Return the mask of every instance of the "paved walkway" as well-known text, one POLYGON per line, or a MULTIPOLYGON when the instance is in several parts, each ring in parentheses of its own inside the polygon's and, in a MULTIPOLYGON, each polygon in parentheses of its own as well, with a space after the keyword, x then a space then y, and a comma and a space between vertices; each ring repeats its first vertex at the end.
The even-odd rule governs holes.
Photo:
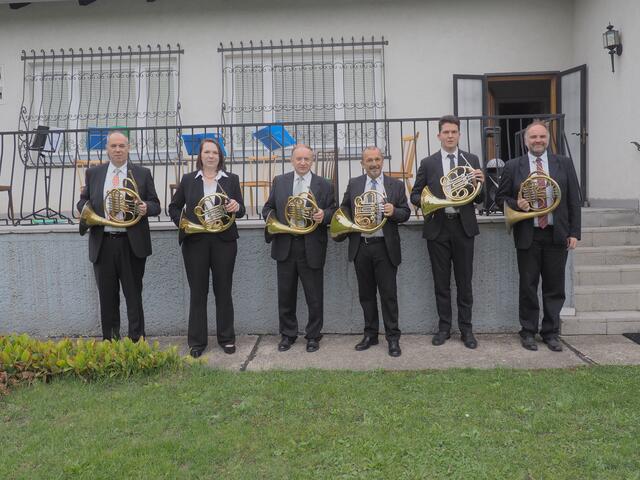
MULTIPOLYGON (((217 344, 215 337, 209 337, 209 345, 202 358, 210 367, 241 371, 255 371, 275 369, 291 370, 304 368, 362 370, 406 370, 464 368, 494 368, 498 367, 531 369, 548 368, 564 368, 596 364, 607 365, 640 364, 640 346, 622 335, 593 335, 563 336, 564 350, 558 353, 552 352, 541 341, 537 352, 528 351, 522 348, 517 334, 477 334, 479 345, 475 351, 464 347, 458 335, 454 335, 444 346, 434 347, 431 343, 432 335, 403 335, 401 340, 402 356, 394 359, 388 355, 386 341, 382 338, 380 344, 362 352, 355 351, 354 346, 362 337, 354 335, 324 335, 319 352, 307 353, 305 349, 306 342, 301 336, 288 352, 277 352, 278 336, 266 335, 249 335, 237 337, 237 352, 232 355, 224 354, 217 344)), ((158 340, 161 346, 176 345, 182 355, 188 353, 186 337, 150 337, 148 341, 158 340)))

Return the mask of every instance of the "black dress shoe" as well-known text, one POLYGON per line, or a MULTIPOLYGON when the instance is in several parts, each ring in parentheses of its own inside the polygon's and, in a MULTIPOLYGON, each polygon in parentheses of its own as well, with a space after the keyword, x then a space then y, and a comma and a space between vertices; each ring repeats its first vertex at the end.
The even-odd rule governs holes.
POLYGON ((389 355, 392 357, 399 357, 401 354, 401 350, 398 339, 391 339, 389 340, 388 341, 388 347, 389 355))
POLYGON ((374 345, 378 345, 379 341, 377 337, 374 337, 365 335, 361 341, 357 344, 355 346, 355 350, 358 351, 362 351, 366 350, 372 346, 374 345))
POLYGON ((449 332, 439 331, 432 339, 432 345, 437 346, 443 345, 450 337, 450 333, 449 332))
POLYGON ((284 335, 283 335, 281 340, 278 345, 278 351, 283 352, 289 350, 294 343, 295 343, 296 337, 291 337, 284 335))
POLYGON ((200 358, 204 351, 204 348, 198 347, 192 347, 190 350, 190 356, 194 358, 200 358))
POLYGON ((561 343, 557 337, 548 337, 550 338, 543 339, 543 341, 551 351, 556 352, 560 352, 564 349, 563 348, 561 343))
POLYGON ((306 351, 310 353, 315 352, 319 350, 319 340, 317 339, 307 339, 306 351))
POLYGON ((478 345, 478 344, 477 340, 472 332, 469 332, 461 335, 461 339, 464 344, 466 348, 472 349, 476 349, 478 345))
POLYGON ((224 353, 229 354, 233 354, 236 352, 236 348, 234 344, 227 344, 222 346, 224 353))
POLYGON ((527 335, 523 337, 521 337, 521 343, 524 348, 528 350, 535 351, 539 350, 535 339, 533 335, 527 335))

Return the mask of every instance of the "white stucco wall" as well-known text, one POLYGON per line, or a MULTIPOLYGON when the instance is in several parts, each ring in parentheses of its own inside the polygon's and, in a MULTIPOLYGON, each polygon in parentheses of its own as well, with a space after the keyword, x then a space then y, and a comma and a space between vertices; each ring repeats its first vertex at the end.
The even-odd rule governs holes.
POLYGON ((220 55, 216 50, 220 42, 294 39, 384 36, 390 43, 385 51, 388 117, 437 116, 452 110, 452 74, 457 73, 482 73, 564 69, 572 62, 571 32, 564 28, 572 22, 573 1, 540 0, 534 7, 525 1, 495 0, 478 2, 474 0, 451 1, 332 0, 321 2, 286 0, 263 2, 252 0, 237 2, 190 0, 175 1, 161 0, 149 4, 141 0, 102 0, 86 7, 78 7, 76 2, 35 4, 13 12, 3 5, 0 9, 0 62, 6 69, 5 89, 7 100, 0 108, 0 130, 15 129, 22 91, 22 64, 19 59, 20 50, 99 46, 177 44, 183 46, 181 95, 184 124, 219 122, 221 94, 220 55), (534 42, 538 48, 527 47, 534 42))
MULTIPOLYGON (((636 86, 640 68, 636 51, 640 43, 640 4, 635 0, 540 0, 534 3, 521 0, 400 1, 396 0, 330 0, 322 2, 287 0, 230 2, 195 0, 145 2, 141 0, 100 0, 87 7, 79 7, 75 1, 35 4, 16 11, 0 5, 0 65, 4 66, 4 104, 0 104, 0 131, 15 130, 22 96, 21 50, 63 48, 181 44, 185 51, 181 61, 182 124, 219 123, 222 91, 220 55, 216 50, 220 42, 301 39, 384 36, 390 43, 385 49, 387 112, 389 118, 438 116, 452 111, 452 74, 461 73, 473 74, 562 70, 584 63, 588 65, 589 140, 588 145, 589 197, 597 199, 638 199, 640 190, 630 181, 620 183, 610 167, 613 161, 624 168, 626 178, 637 178, 640 171, 640 155, 629 142, 640 138, 636 120, 640 94, 636 86), (609 20, 622 31, 625 51, 616 61, 616 74, 611 73, 608 57, 601 44, 601 34, 609 20)), ((7 163, 0 168, 0 181, 7 178, 7 163)), ((1 195, 0 210, 5 208, 5 195, 1 195)))
POLYGON ((574 64, 588 64, 588 107, 589 111, 588 164, 589 177, 588 181, 589 197, 594 205, 611 200, 624 201, 634 200, 636 204, 640 198, 640 188, 636 179, 640 178, 640 152, 629 142, 634 141, 640 142, 640 87, 640 3, 636 0, 613 0, 605 2, 597 0, 581 0, 575 11, 573 42, 574 46, 574 64), (610 58, 602 43, 602 35, 609 21, 621 32, 623 51, 621 57, 615 56, 615 74, 611 70, 610 58))

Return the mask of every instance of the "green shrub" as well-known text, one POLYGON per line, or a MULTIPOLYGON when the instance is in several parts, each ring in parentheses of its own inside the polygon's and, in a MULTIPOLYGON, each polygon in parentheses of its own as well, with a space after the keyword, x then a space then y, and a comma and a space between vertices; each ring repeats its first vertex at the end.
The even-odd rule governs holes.
POLYGON ((125 378, 138 373, 151 371, 163 368, 178 368, 184 364, 175 347, 165 350, 161 350, 157 341, 151 345, 143 339, 136 343, 127 338, 120 341, 98 341, 94 339, 65 339, 58 341, 39 341, 25 334, 19 335, 0 336, 0 392, 6 391, 9 385, 21 382, 30 382, 36 379, 42 379, 46 381, 55 376, 77 376, 86 380, 118 377, 125 378))

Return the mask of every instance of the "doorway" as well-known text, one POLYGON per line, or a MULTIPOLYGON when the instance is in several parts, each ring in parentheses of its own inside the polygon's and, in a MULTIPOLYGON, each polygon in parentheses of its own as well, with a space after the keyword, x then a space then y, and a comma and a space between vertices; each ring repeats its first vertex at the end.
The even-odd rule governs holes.
MULTIPOLYGON (((553 74, 545 75, 530 75, 487 76, 487 89, 488 111, 489 115, 506 115, 519 116, 557 114, 557 75, 553 74)), ((489 158, 500 158, 507 160, 524 154, 524 144, 523 131, 532 120, 525 120, 521 119, 502 119, 498 121, 496 131, 492 142, 487 145, 489 158)))

